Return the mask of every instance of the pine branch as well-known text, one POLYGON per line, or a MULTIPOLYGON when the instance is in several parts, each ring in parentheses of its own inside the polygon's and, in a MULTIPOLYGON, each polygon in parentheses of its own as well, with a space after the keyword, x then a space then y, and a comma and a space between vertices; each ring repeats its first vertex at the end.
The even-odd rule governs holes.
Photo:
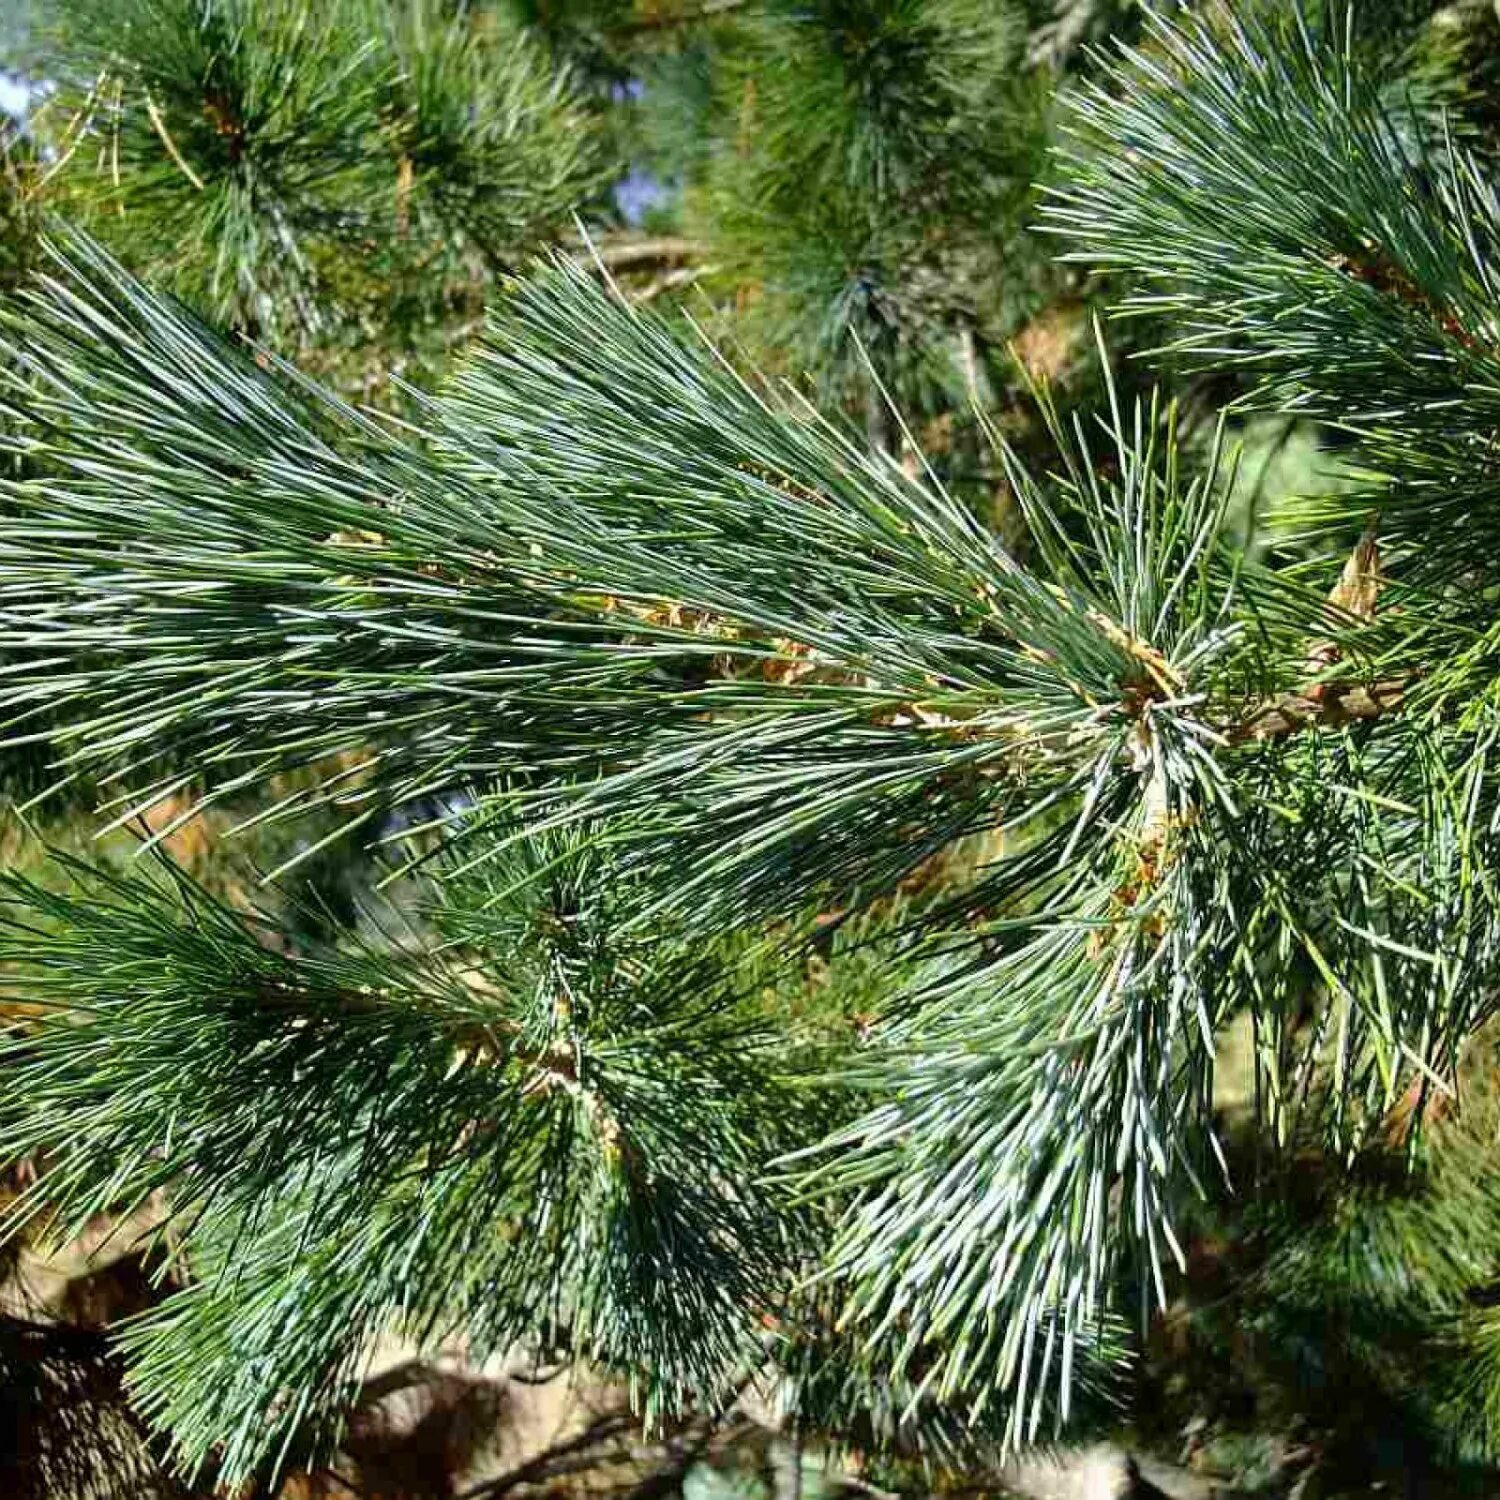
POLYGON ((59 1232, 166 1188, 177 1237, 197 1276, 124 1333, 136 1398, 190 1473, 214 1456, 228 1484, 328 1442, 361 1380, 370 1340, 396 1323, 425 1346, 461 1326, 477 1359, 525 1340, 567 1340, 578 1356, 631 1377, 650 1417, 719 1391, 759 1346, 757 1316, 786 1283, 796 1234, 755 1185, 757 1156, 797 1112, 757 1119, 777 1091, 757 1035, 736 1007, 735 966, 720 956, 608 938, 608 917, 586 846, 553 843, 524 863, 452 884, 436 921, 454 934, 443 949, 288 956, 180 876, 167 888, 74 868, 77 891, 56 895, 9 876, 0 917, 0 961, 49 1012, 0 1048, 16 1091, 0 1125, 6 1159, 47 1150, 48 1173, 16 1214, 56 1213, 59 1232))
POLYGON ((662 9, 634 17, 623 26, 625 33, 659 31, 711 20, 744 8, 750 0, 698 0, 698 2, 681 10, 662 9))
POLYGON ((683 237, 653 237, 633 240, 607 240, 592 248, 592 255, 603 268, 612 271, 631 271, 679 265, 683 262, 701 258, 710 248, 705 242, 683 237))
POLYGON ((1033 273, 1023 228, 1046 137, 1044 93, 1022 63, 1027 19, 1023 7, 991 0, 919 5, 889 0, 767 4, 747 17, 722 83, 705 193, 694 204, 714 256, 740 293, 736 331, 768 363, 809 376, 823 401, 868 418, 872 450, 898 452, 882 414, 888 392, 912 416, 963 408, 963 379, 953 346, 955 329, 982 320, 1000 343, 1003 299, 1033 273))
POLYGON ((597 119, 575 86, 528 38, 512 30, 498 37, 467 13, 427 0, 391 5, 363 0, 331 0, 313 16, 293 0, 167 0, 66 0, 48 73, 59 80, 70 132, 105 143, 96 165, 87 153, 56 164, 71 209, 131 258, 215 320, 279 347, 335 353, 376 301, 388 359, 422 348, 430 325, 448 323, 455 286, 467 287, 473 302, 487 273, 507 267, 571 223, 575 210, 604 187, 611 171, 597 119))
POLYGON ((1332 28, 1320 33, 1302 16, 1254 10, 1242 17, 1150 19, 1150 44, 1098 59, 1103 78, 1078 92, 1066 131, 1065 176, 1044 212, 1049 226, 1079 245, 1073 258, 1137 275, 1143 287, 1126 300, 1126 310, 1171 314, 1180 330, 1171 347, 1201 363, 1244 369, 1258 402, 1341 425, 1359 436, 1375 490, 1329 501, 1306 517, 1327 527, 1378 507, 1382 536, 1409 547, 1414 583, 1451 580, 1495 554, 1486 532, 1494 480, 1489 437, 1497 378, 1494 330, 1497 288, 1491 269, 1500 217, 1494 189, 1480 163, 1383 81, 1367 51, 1332 28))
POLYGON ((1338 728, 1391 713, 1401 706, 1412 684, 1408 678, 1367 684, 1332 684, 1315 686, 1305 691, 1289 693, 1250 709, 1246 716, 1227 730, 1230 743, 1270 739, 1313 729, 1338 728))
MULTIPOLYGON (((183 763, 208 778, 210 798, 248 791, 278 769, 346 754, 360 770, 337 785, 295 795, 274 812, 289 816, 320 795, 359 811, 375 787, 399 798, 470 787, 500 773, 610 773, 577 795, 592 813, 642 815, 685 846, 720 850, 673 897, 707 922, 737 919, 703 902, 714 890, 790 910, 830 887, 886 889, 943 842, 1005 816, 1023 767, 1031 788, 1071 786, 1122 755, 1142 706, 1174 695, 1233 646, 1227 572, 1213 550, 1217 491, 1212 473, 1177 484, 1170 437, 1140 414, 1141 452, 1120 422, 1108 436, 1124 465, 1121 491, 1097 491, 1080 454, 1064 484, 1095 530, 1089 560, 1050 550, 1051 579, 1026 573, 938 486, 861 452, 838 428, 773 402, 569 269, 521 288, 471 372, 432 411, 436 452, 399 442, 326 398, 296 396, 94 257, 11 321, 27 380, 12 383, 12 408, 51 477, 10 486, 17 517, 0 523, 0 587, 12 601, 10 643, 26 656, 0 691, 22 733, 41 698, 66 721, 57 735, 71 762, 123 765, 137 790, 118 802, 126 813, 181 783, 183 763), (1171 540, 1161 579, 1111 577, 1114 537, 1131 535, 1143 507, 1158 507, 1171 540), (127 474, 138 500, 122 512, 106 496, 127 474), (152 539, 176 537, 170 560, 152 539)), ((1014 480, 1045 506, 1041 489, 1015 465, 1014 480)))
POLYGON ((913 918, 905 941, 921 968, 839 1083, 848 1101, 803 1184, 841 1223, 826 1271, 867 1369, 1028 1442, 1060 1421, 1110 1335, 1121 1274, 1160 1304, 1184 1255, 1176 1224, 1214 1166, 1214 1043, 1232 1016, 1251 1015, 1267 1126, 1316 1108, 1341 1151, 1379 1130, 1415 1075, 1442 1087, 1498 990, 1496 718, 1485 702, 1460 718, 1416 703, 1433 637, 1404 626, 1399 592, 1359 610, 1237 556, 1224 540, 1225 476, 1186 462, 1170 407, 1119 402, 1093 427, 1040 401, 1058 456, 1046 475, 999 451, 1027 531, 1024 565, 931 476, 908 474, 802 404, 750 382, 564 264, 516 286, 457 381, 423 408, 427 435, 387 430, 233 351, 82 247, 5 324, 22 368, 5 401, 42 473, 10 486, 0 526, 0 606, 17 662, 0 694, 22 728, 45 697, 70 758, 153 789, 201 775, 212 797, 250 791, 277 769, 368 748, 366 782, 331 795, 478 792, 449 882, 480 881, 454 937, 490 955, 501 1000, 410 953, 282 959, 189 892, 190 923, 144 892, 66 901, 16 889, 76 936, 51 942, 19 925, 13 955, 84 1020, 15 1044, 25 1083, 0 1141, 65 1151, 54 1186, 79 1213, 169 1182, 198 1213, 215 1274, 130 1336, 150 1408, 190 1464, 228 1434, 229 1471, 242 1473, 332 1411, 355 1376, 361 1340, 396 1310, 434 1330, 456 1310, 496 1347, 545 1316, 614 1367, 650 1373, 659 1400, 719 1380, 740 1352, 741 1319, 788 1270, 782 1216, 752 1186, 770 1080, 723 1024, 706 932, 751 931, 831 895, 858 911, 969 833, 1003 831, 1000 855, 913 918), (534 838, 578 825, 616 855, 573 895, 622 879, 631 896, 608 935, 647 950, 561 949, 617 1006, 602 1035, 515 939, 540 871, 506 872, 534 838), (300 1394, 266 1420, 268 1387, 300 1394), (497 1247, 496 1218, 522 1227, 497 1247))

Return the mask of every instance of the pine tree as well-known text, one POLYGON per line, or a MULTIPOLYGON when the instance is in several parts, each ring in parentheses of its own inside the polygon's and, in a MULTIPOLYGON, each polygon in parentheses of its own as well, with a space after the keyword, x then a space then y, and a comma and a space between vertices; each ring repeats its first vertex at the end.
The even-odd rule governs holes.
POLYGON ((751 333, 763 363, 814 376, 823 403, 848 403, 865 423, 870 442, 899 453, 900 435, 888 413, 892 399, 913 420, 963 408, 988 373, 988 354, 1013 329, 1020 309, 1037 302, 1035 265, 1025 265, 1022 233, 1046 146, 1044 76, 1021 68, 1028 28, 1022 7, 999 3, 893 3, 889 0, 833 0, 829 3, 770 5, 741 25, 722 80, 719 131, 695 206, 701 229, 745 309, 736 332, 751 333))
POLYGON ((434 0, 340 0, 314 7, 291 1, 61 0, 42 63, 59 85, 39 124, 56 151, 51 200, 222 325, 305 360, 369 393, 371 355, 414 376, 440 369, 447 346, 478 316, 489 281, 571 226, 571 217, 599 197, 612 169, 598 119, 572 79, 522 33, 483 12, 434 0))
MULTIPOLYGON (((1329 13, 1150 19, 1138 44, 1094 57, 1068 100, 1064 156, 1045 213, 1062 252, 1112 278, 1170 339, 1171 367, 1239 380, 1237 409, 1326 422, 1346 447, 1343 486, 1245 519, 1228 444, 1188 432, 1176 403, 1108 377, 1097 414, 1033 389, 1047 460, 979 414, 1022 528, 1004 540, 921 454, 879 346, 830 340, 826 410, 562 256, 509 281, 475 350, 399 424, 244 348, 72 230, 53 233, 45 272, 6 301, 0 401, 16 459, 0 507, 0 695, 13 739, 47 733, 59 775, 98 778, 107 820, 128 821, 190 788, 197 808, 259 797, 252 825, 322 819, 306 847, 380 835, 395 896, 321 942, 231 907, 172 865, 125 876, 59 860, 67 889, 4 876, 0 966, 42 1013, 5 1038, 0 1154, 45 1165, 12 1216, 67 1228, 166 1197, 158 1240, 181 1284, 122 1335, 133 1395, 187 1472, 260 1483, 331 1440, 379 1332, 561 1353, 627 1380, 648 1423, 722 1411, 747 1381, 772 1381, 802 1427, 952 1463, 1054 1437, 1125 1397, 1135 1320, 1202 1286, 1194 1232, 1230 1222, 1245 1265, 1215 1265, 1258 1328, 1271 1381, 1300 1321, 1331 1315, 1339 1368, 1450 1458, 1495 1462, 1494 1169, 1483 1062, 1500 963, 1490 493, 1499 207, 1476 118, 1421 18, 1390 28, 1432 66, 1389 70, 1390 40, 1329 13), (1227 1036, 1249 1037, 1244 1117, 1225 1114, 1227 1036), (808 1002, 809 943, 833 952, 822 1009, 808 1002), (854 425, 837 372, 870 378, 854 425)), ((954 162, 947 75, 934 134, 909 158, 854 126, 824 164, 858 210, 921 214, 852 161, 936 194, 960 242, 996 201, 1021 204, 1033 171, 996 161, 971 185, 954 162)), ((877 6, 882 46, 949 26, 988 50, 989 10, 877 6)), ((753 23, 800 68, 806 18, 774 8, 753 23)), ((706 170, 756 171, 761 141, 706 170)), ((432 179, 474 209, 461 170, 432 179)))
MULTIPOLYGON (((33 78, 29 119, 5 130, 5 178, 0 184, 0 280, 7 284, 37 264, 36 236, 49 213, 83 223, 155 286, 172 291, 269 359, 285 355, 355 398, 399 408, 404 382, 431 383, 481 323, 484 302, 505 268, 575 227, 577 214, 595 209, 614 167, 600 112, 568 68, 555 66, 540 46, 485 9, 419 0, 338 0, 330 6, 59 0, 37 11, 1 58, 33 78)), ((217 891, 235 890, 288 855, 274 829, 226 848, 218 833, 254 810, 231 806, 207 820, 187 800, 157 809, 146 832, 159 832, 217 891)), ((343 911, 368 875, 367 862, 331 848, 304 861, 304 880, 320 887, 295 919, 316 929, 343 911)), ((0 752, 0 800, 25 805, 44 782, 53 747, 40 740, 0 752)), ((86 850, 93 830, 72 809, 98 798, 89 777, 76 778, 70 799, 44 808, 47 838, 86 850)), ((287 839, 315 844, 326 830, 307 823, 287 839)), ((121 831, 103 853, 133 842, 121 831)), ((284 899, 289 914, 306 890, 284 899)))

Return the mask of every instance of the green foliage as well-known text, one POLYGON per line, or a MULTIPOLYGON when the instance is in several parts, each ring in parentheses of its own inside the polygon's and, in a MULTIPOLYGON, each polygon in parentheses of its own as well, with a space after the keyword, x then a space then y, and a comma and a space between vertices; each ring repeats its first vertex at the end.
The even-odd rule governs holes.
POLYGON ((538 244, 599 187, 602 167, 595 123, 570 88, 566 75, 553 71, 525 41, 492 25, 475 24, 432 0, 415 0, 390 11, 391 47, 396 66, 384 112, 398 157, 396 223, 423 243, 446 236, 499 268, 514 260, 518 248, 538 244), (411 187, 405 190, 400 179, 403 163, 410 163, 411 187))
MULTIPOLYGON (((1335 422, 1359 435, 1366 459, 1395 481, 1378 489, 1382 537, 1413 548, 1428 575, 1470 554, 1485 513, 1474 441, 1495 384, 1494 360, 1481 333, 1494 316, 1495 289, 1489 267, 1498 217, 1493 191, 1476 159, 1423 127, 1410 102, 1393 96, 1360 52, 1336 33, 1324 38, 1296 19, 1252 17, 1229 26, 1188 19, 1179 30, 1156 24, 1154 45, 1105 69, 1119 95, 1096 83, 1084 88, 1071 121, 1070 178, 1054 195, 1049 221, 1082 244, 1078 258, 1132 272, 1142 283, 1125 308, 1170 310, 1182 332, 1174 348, 1217 366, 1243 365, 1266 404, 1335 422), (1463 488, 1450 483, 1455 469, 1472 477, 1463 488)), ((1369 493, 1337 502, 1332 521, 1375 502, 1369 493)))
MULTIPOLYGON (((1226 397, 1340 453, 1337 480, 1263 526, 1215 422, 1115 384, 1100 340, 1101 414, 1069 413, 1045 387, 972 418, 1014 526, 1005 540, 922 458, 905 420, 982 404, 1035 268, 1020 240, 1049 106, 1019 10, 860 0, 714 17, 745 45, 728 64, 699 31, 655 63, 721 91, 708 155, 663 138, 729 276, 760 299, 734 327, 792 378, 775 385, 593 271, 557 257, 504 284, 480 342, 405 423, 383 422, 211 330, 77 234, 57 233, 44 276, 6 303, 0 409, 22 465, 0 482, 0 706, 11 738, 50 737, 59 776, 96 779, 115 823, 181 796, 308 832, 288 867, 356 832, 388 842, 418 902, 395 935, 368 916, 321 938, 233 910, 192 883, 77 871, 74 892, 11 876, 2 956, 47 1015, 9 1040, 0 1156, 47 1153, 39 1192, 64 1227, 166 1193, 189 1280, 124 1336, 139 1400, 184 1464, 247 1480, 328 1436, 382 1330, 559 1349, 629 1377, 648 1412, 710 1411, 761 1367, 779 1369, 797 1422, 920 1461, 957 1462, 1047 1439, 1119 1397, 1125 1315, 1169 1307, 1247 1158, 1235 1293, 1279 1380, 1308 1361, 1281 1356, 1314 1308, 1338 1325, 1311 1355, 1486 1460, 1495 1401, 1493 1320, 1471 1300, 1496 1267, 1457 1227, 1490 1224, 1498 1200, 1478 1123, 1415 1137, 1500 994, 1493 440, 1496 203, 1478 129, 1449 129, 1439 105, 1464 105, 1430 20, 1384 12, 1386 36, 1314 13, 1185 14, 1084 69, 1048 223, 1226 397), (1246 1144, 1223 1129, 1223 1040, 1249 1035, 1246 1144), (1382 1336, 1428 1373, 1452 1350, 1454 1377, 1414 1401, 1382 1336), (1267 1202, 1307 1153, 1319 1187, 1283 1211, 1267 1202), (825 993, 806 942, 836 954, 825 993), (811 372, 830 410, 797 394, 811 372)), ((384 218, 392 278, 423 245, 438 276, 489 280, 585 193, 594 160, 579 99, 496 19, 407 6, 350 40, 348 5, 313 20, 259 7, 197 59, 178 37, 97 105, 131 117, 166 203, 285 174, 290 258, 233 215, 183 235, 182 277, 215 246, 241 327, 322 303, 342 248, 384 218), (226 136, 202 109, 204 67, 331 130, 226 136)), ((646 13, 615 6, 519 18, 607 89, 646 13)))
POLYGON ((297 1, 77 0, 64 8, 55 63, 68 87, 50 109, 69 170, 61 179, 68 206, 85 213, 97 231, 214 319, 288 349, 383 342, 408 356, 458 311, 471 319, 486 276, 556 232, 603 185, 608 168, 596 123, 568 81, 527 39, 436 0, 344 0, 311 9, 297 1))
POLYGON ((142 1409, 169 1429, 186 1469, 217 1455, 224 1483, 246 1479, 266 1456, 312 1440, 350 1397, 375 1334, 398 1325, 424 1343, 460 1326, 481 1358, 521 1340, 561 1348, 639 1380, 649 1409, 675 1409, 693 1393, 713 1394, 759 1356, 754 1314, 784 1281, 794 1230, 750 1185, 795 1109, 777 1108, 768 1034, 736 1001, 744 972, 722 953, 674 948, 664 935, 613 938, 622 886, 583 839, 563 837, 525 845, 503 866, 447 882, 431 919, 442 942, 293 954, 177 875, 164 887, 76 868, 76 889, 58 894, 9 876, 0 957, 34 1002, 58 1009, 57 1020, 14 1037, 5 1048, 12 1103, 0 1128, 7 1153, 48 1152, 44 1206, 67 1226, 170 1187, 173 1248, 197 1276, 127 1334, 142 1409))
MULTIPOLYGON (((1492 1483, 1493 1437, 1483 1405, 1493 1397, 1489 1344, 1497 1260, 1493 1028, 1466 1052, 1461 1099, 1411 1093, 1384 1133, 1352 1160, 1336 1161, 1305 1136, 1283 1155, 1267 1156, 1252 1135, 1241 1135, 1227 1147, 1242 1192, 1216 1195, 1194 1212, 1197 1249, 1174 1309, 1147 1357, 1138 1409, 1142 1424, 1172 1441, 1189 1422, 1203 1463, 1215 1474, 1256 1462, 1265 1470, 1268 1433, 1292 1436, 1304 1489, 1354 1493, 1390 1478, 1393 1458, 1404 1451, 1430 1472, 1442 1468, 1459 1475, 1450 1493, 1484 1493, 1492 1483), (1414 1109, 1426 1114, 1419 1137, 1403 1139, 1414 1109)), ((1250 1492, 1281 1493, 1292 1479, 1265 1473, 1250 1492)))
MULTIPOLYGON (((881 1352, 864 1352, 838 1330, 834 1319, 839 1299, 826 1295, 799 1306, 798 1315, 778 1352, 784 1383, 782 1402, 797 1433, 821 1439, 833 1451, 872 1456, 897 1476, 997 1467, 1008 1447, 1008 1411, 991 1406, 976 1407, 975 1392, 958 1391, 952 1399, 937 1398, 919 1376, 890 1376, 881 1352)), ((1107 1322, 1084 1330, 1077 1349, 1069 1436, 1106 1430, 1118 1416, 1132 1353, 1123 1327, 1107 1322)))
POLYGON ((432 446, 407 445, 321 398, 301 399, 87 255, 12 325, 35 368, 13 403, 48 477, 12 490, 24 516, 3 546, 4 577, 52 600, 39 660, 15 671, 5 694, 23 711, 45 681, 81 764, 120 765, 147 779, 169 731, 175 759, 239 792, 275 769, 365 747, 349 800, 469 787, 501 771, 528 777, 454 831, 475 869, 500 859, 517 806, 534 822, 602 818, 641 888, 641 915, 718 933, 797 914, 818 898, 871 902, 961 835, 1003 826, 1008 845, 963 895, 920 921, 932 958, 844 1083, 875 1096, 866 1113, 832 1135, 806 1189, 845 1206, 829 1269, 843 1287, 843 1316, 886 1371, 945 1401, 966 1391, 972 1420, 994 1406, 1011 1443, 1035 1437, 1068 1400, 1075 1357, 1107 1317, 1124 1255, 1157 1300, 1180 1253, 1173 1209, 1210 1166, 1215 1030, 1246 1007, 1256 1016, 1269 1123, 1316 1067, 1335 1139, 1359 1139, 1420 1070, 1445 1071, 1494 990, 1489 738, 1431 732, 1399 717, 1371 747, 1266 729, 1259 719, 1316 632, 1339 624, 1316 594, 1238 561, 1221 540, 1224 484, 1180 467, 1171 412, 1117 409, 1096 441, 1051 414, 1061 467, 1042 480, 1005 458, 1031 540, 1025 569, 932 480, 915 481, 796 404, 779 403, 564 267, 517 287, 483 349, 428 413, 432 446), (112 484, 129 469, 139 499, 127 513, 99 504, 92 455, 108 435, 112 484), (149 546, 170 525, 172 553, 149 546))
MULTIPOLYGON (((294 3, 137 4, 134 0, 98 0, 69 17, 68 41, 78 84, 90 92, 76 107, 101 111, 102 161, 86 185, 105 207, 111 198, 127 215, 149 217, 150 226, 132 227, 133 243, 152 256, 166 259, 176 285, 202 297, 215 316, 254 330, 276 331, 279 320, 291 314, 307 327, 314 318, 307 239, 320 227, 347 224, 368 184, 365 134, 373 105, 370 41, 358 33, 352 7, 326 7, 319 16, 294 3)), ((69 133, 82 136, 87 126, 74 120, 69 133)))
POLYGON ((1025 20, 1017 8, 978 0, 830 0, 816 4, 773 4, 744 25, 722 82, 724 115, 706 189, 707 226, 715 253, 755 297, 756 346, 793 376, 812 374, 824 394, 871 412, 872 435, 890 448, 894 438, 864 362, 911 413, 941 410, 943 392, 962 394, 974 377, 975 337, 1002 337, 1029 292, 1020 241, 1044 147, 1044 92, 1024 67, 1025 20))
POLYGON ((0 287, 10 291, 27 276, 37 255, 39 228, 34 198, 37 166, 33 147, 14 126, 0 124, 0 287))
POLYGON ((564 63, 578 68, 584 77, 597 86, 618 83, 626 75, 630 33, 638 12, 635 0, 505 0, 502 9, 512 21, 541 40, 564 63))

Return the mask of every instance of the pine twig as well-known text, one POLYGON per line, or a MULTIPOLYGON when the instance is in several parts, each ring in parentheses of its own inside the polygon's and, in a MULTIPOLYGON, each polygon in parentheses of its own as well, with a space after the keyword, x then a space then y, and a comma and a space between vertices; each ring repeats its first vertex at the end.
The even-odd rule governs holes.
POLYGON ((714 19, 744 8, 750 0, 701 0, 700 4, 690 9, 675 12, 664 10, 635 18, 623 24, 621 31, 626 35, 666 30, 714 19))
POLYGON ((1234 744, 1280 738, 1307 729, 1340 727, 1349 723, 1372 719, 1399 708, 1411 686, 1411 677, 1401 677, 1368 684, 1329 684, 1316 697, 1309 692, 1289 692, 1255 708, 1227 731, 1226 738, 1234 744))

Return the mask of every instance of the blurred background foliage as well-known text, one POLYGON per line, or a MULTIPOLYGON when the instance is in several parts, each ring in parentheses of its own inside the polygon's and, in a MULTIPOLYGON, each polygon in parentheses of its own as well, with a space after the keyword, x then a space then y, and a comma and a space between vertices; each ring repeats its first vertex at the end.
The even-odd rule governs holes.
MULTIPOLYGON (((1062 98, 1097 67, 1090 46, 1141 36, 1131 0, 178 0, 9 0, 0 14, 0 286, 46 269, 40 241, 55 219, 81 224, 145 279, 252 344, 263 362, 286 359, 356 403, 399 416, 440 379, 517 277, 546 255, 574 255, 630 298, 706 327, 744 369, 789 382, 901 465, 926 463, 1007 539, 1019 538, 1013 500, 986 432, 998 429, 1024 455, 1051 451, 1029 386, 1050 388, 1066 414, 1095 403, 1104 371, 1092 316, 1119 295, 1119 278, 1067 266, 1034 223, 1062 98)), ((1134 1442, 1245 1494, 1354 1495, 1401 1474, 1459 1493, 1492 1493, 1500 1437, 1500 1059, 1486 1034, 1471 1047, 1464 1096, 1412 1146, 1401 1129, 1348 1176, 1310 1139, 1267 1161, 1243 1141, 1234 1172, 1274 1188, 1255 1201, 1215 1193, 1198 1207, 1187 1272, 1135 1371, 1134 1442)), ((983 1431, 847 1362, 816 1333, 784 1362, 800 1374, 786 1411, 682 1424, 644 1441, 609 1388, 574 1388, 565 1419, 532 1411, 535 1372, 421 1367, 394 1355, 361 1398, 337 1468, 286 1480, 281 1495, 497 1495, 578 1487, 645 1496, 869 1494, 1020 1483, 993 1470, 983 1431)), ((149 841, 233 907, 272 911, 309 945, 380 941, 390 867, 378 850, 323 842, 319 818, 255 825, 256 803, 196 808, 193 789, 100 837, 93 811, 110 793, 82 779, 35 807, 66 750, 42 740, 0 753, 0 863, 53 880, 57 848, 122 865, 149 841)), ((26 1249, 9 1269, 0 1336, 0 1489, 19 1496, 180 1494, 133 1414, 101 1331, 150 1300, 153 1284, 138 1263, 94 1248, 66 1264, 26 1249)), ((818 942, 748 986, 767 1013, 796 1019, 793 1070, 815 1077, 831 1043, 870 1027, 898 991, 907 905, 944 901, 966 876, 951 858, 921 869, 901 901, 852 927, 828 911, 818 942)), ((1487 157, 1499 141, 1500 26, 1490 5, 1377 2, 1357 8, 1357 44, 1487 157)), ((1304 420, 1230 417, 1241 450, 1233 500, 1239 526, 1344 484, 1342 434, 1304 420)), ((1240 377, 1177 373, 1181 434, 1205 446, 1240 377)), ((1109 351, 1126 398, 1149 379, 1137 356, 1165 338, 1147 315, 1110 327, 1109 351)), ((1230 1142, 1238 1101, 1220 1080, 1230 1142)), ((402 831, 394 812, 374 822, 377 837, 402 831)), ((24 1015, 25 988, 6 985, 7 1004, 24 1015)))

